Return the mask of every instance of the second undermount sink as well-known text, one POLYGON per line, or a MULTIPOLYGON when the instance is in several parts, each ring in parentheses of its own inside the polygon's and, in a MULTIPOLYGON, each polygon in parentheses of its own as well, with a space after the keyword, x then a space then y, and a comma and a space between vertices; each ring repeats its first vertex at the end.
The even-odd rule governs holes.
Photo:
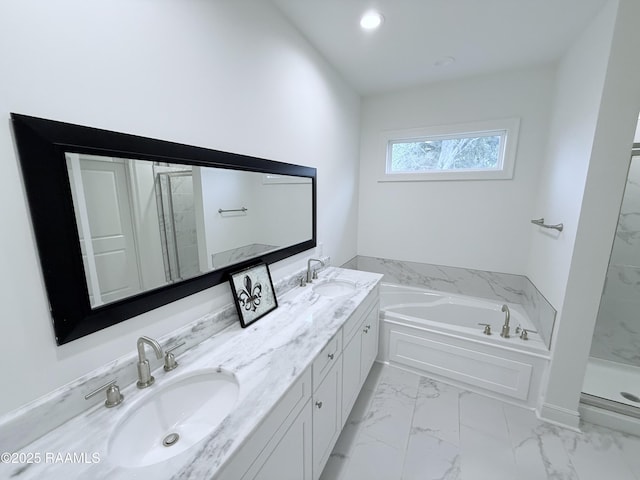
POLYGON ((239 385, 235 376, 231 373, 224 370, 208 370, 192 374, 188 374, 164 385, 158 385, 151 388, 149 395, 136 404, 117 425, 109 441, 109 458, 122 467, 140 467, 155 464, 175 456, 198 442, 215 429, 235 406, 239 396, 239 385))
POLYGON ((318 294, 327 297, 336 298, 353 293, 357 289, 354 283, 348 281, 338 280, 330 280, 313 286, 313 291, 318 294))

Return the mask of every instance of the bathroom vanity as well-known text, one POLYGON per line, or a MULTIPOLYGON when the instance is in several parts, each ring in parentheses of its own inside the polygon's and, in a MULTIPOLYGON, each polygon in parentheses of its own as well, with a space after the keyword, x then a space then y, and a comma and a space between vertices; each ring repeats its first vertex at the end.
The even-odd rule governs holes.
POLYGON ((279 308, 245 329, 236 322, 218 334, 198 344, 178 357, 179 368, 169 372, 154 370, 156 381, 151 387, 141 390, 132 385, 121 385, 124 402, 113 408, 106 408, 101 404, 83 412, 15 453, 16 462, 0 463, 0 477, 23 478, 114 478, 247 479, 318 479, 323 469, 376 356, 378 343, 379 274, 329 267, 313 283, 293 288, 279 298, 279 308), (44 457, 48 453, 77 454, 76 461, 53 461, 61 457, 44 457), (175 428, 168 432, 162 424, 168 419, 175 428))

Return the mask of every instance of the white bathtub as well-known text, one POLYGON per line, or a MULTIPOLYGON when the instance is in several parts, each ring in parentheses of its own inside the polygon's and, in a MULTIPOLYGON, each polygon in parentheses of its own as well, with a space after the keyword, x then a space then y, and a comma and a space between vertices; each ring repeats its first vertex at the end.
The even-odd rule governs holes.
POLYGON ((529 340, 522 340, 515 332, 517 325, 530 331, 535 329, 520 306, 509 303, 511 338, 503 338, 499 335, 506 316, 501 310, 503 304, 495 301, 392 284, 384 283, 380 287, 381 326, 379 360, 461 386, 530 406, 535 405, 543 375, 548 363, 549 353, 541 338, 535 333, 529 333, 529 340), (492 335, 484 335, 484 326, 478 323, 491 324, 492 335))

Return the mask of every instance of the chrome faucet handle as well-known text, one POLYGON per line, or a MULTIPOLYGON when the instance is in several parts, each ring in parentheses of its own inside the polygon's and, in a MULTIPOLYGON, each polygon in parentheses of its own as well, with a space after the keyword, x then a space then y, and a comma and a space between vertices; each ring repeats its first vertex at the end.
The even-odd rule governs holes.
POLYGON ((110 408, 114 407, 120 404, 124 399, 124 395, 121 394, 118 386, 116 385, 117 379, 115 379, 110 382, 102 386, 91 392, 85 396, 85 400, 88 400, 96 395, 101 392, 106 390, 106 394, 105 407, 110 408))
POLYGON ((172 352, 178 348, 184 346, 186 342, 182 342, 171 347, 165 350, 164 357, 164 371, 167 372, 174 370, 178 365, 174 355, 172 352))
POLYGON ((318 278, 318 274, 317 269, 315 270, 313 270, 312 277, 313 280, 317 280, 318 278))
POLYGON ((483 333, 486 335, 491 335, 491 325, 486 323, 478 323, 478 325, 484 326, 484 328, 483 333))
POLYGON ((520 338, 523 340, 528 340, 528 333, 539 333, 536 331, 522 328, 522 333, 520 334, 520 338))

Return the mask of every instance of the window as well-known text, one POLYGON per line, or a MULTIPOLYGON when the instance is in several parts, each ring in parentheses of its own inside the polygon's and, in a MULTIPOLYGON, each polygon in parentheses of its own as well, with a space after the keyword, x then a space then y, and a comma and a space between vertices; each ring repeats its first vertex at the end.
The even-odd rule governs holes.
POLYGON ((487 179, 507 179, 512 178, 519 123, 519 119, 504 119, 495 121, 477 122, 470 124, 434 127, 387 132, 384 135, 386 150, 384 176, 379 180, 384 181, 472 180, 487 179))

